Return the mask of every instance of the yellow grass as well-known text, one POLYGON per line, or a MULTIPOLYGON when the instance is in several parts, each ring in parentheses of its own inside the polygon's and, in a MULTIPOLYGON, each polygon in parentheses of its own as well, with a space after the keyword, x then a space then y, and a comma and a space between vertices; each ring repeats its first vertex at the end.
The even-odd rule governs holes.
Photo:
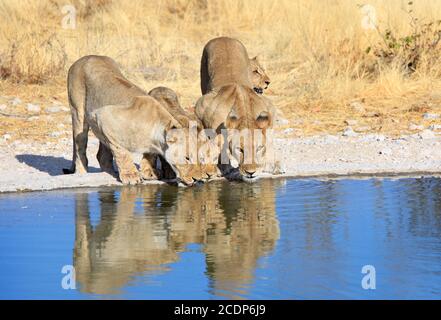
POLYGON ((92 54, 108 55, 116 60, 129 78, 146 89, 159 85, 167 85, 178 92, 185 107, 191 107, 200 95, 199 82, 199 65, 202 48, 209 39, 223 35, 239 38, 245 45, 251 56, 260 55, 272 80, 268 94, 283 111, 293 126, 305 135, 323 132, 336 133, 344 128, 346 119, 358 119, 358 127, 369 126, 371 130, 393 135, 407 132, 409 122, 422 123, 422 112, 441 112, 441 66, 440 59, 431 52, 423 50, 417 70, 410 74, 403 69, 399 57, 392 61, 382 60, 366 49, 381 47, 385 30, 390 29, 398 38, 410 35, 413 29, 407 10, 411 7, 420 24, 441 19, 441 2, 437 0, 420 0, 409 6, 408 1, 394 0, 372 0, 368 3, 376 10, 378 29, 369 30, 362 27, 363 12, 355 0, 221 0, 217 1, 195 0, 124 1, 108 0, 0 0, 0 74, 4 77, 0 82, 0 96, 18 96, 27 101, 44 103, 55 97, 66 104, 65 80, 68 67, 81 56, 92 54), (77 9, 76 30, 62 28, 63 6, 69 2, 77 9), (154 79, 144 77, 143 70, 151 67, 160 68, 162 74, 154 79), (362 101, 366 107, 366 113, 357 113, 348 106, 354 100, 362 101))

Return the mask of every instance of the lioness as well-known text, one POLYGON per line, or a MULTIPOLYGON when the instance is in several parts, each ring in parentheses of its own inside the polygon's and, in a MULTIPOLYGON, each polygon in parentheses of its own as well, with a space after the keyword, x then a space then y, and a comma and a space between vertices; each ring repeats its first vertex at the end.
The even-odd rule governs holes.
MULTIPOLYGON (((129 105, 135 97, 147 95, 145 91, 129 81, 124 77, 115 61, 109 57, 90 55, 79 59, 69 69, 67 82, 69 103, 71 108, 72 116, 73 142, 73 157, 71 169, 63 169, 63 173, 86 173, 88 162, 86 154, 89 126, 87 119, 87 114, 106 105, 129 105)), ((104 171, 114 174, 112 152, 102 143, 100 143, 97 157, 100 167, 104 171)), ((151 179, 160 178, 160 172, 152 172, 151 179)), ((155 89, 150 92, 157 92, 156 98, 161 96, 155 89)), ((185 116, 178 119, 184 120, 185 116)), ((192 177, 186 177, 188 181, 192 177)), ((168 96, 171 90, 167 91, 168 96)), ((162 103, 165 101, 157 100, 162 103)))
MULTIPOLYGON (((221 146, 219 141, 216 139, 215 134, 211 134, 200 130, 203 128, 202 123, 198 117, 193 113, 185 111, 181 106, 178 97, 174 91, 165 87, 157 87, 149 91, 148 95, 153 97, 168 108, 171 113, 174 114, 180 115, 181 125, 187 128, 192 124, 196 124, 199 132, 197 137, 198 159, 197 159, 201 172, 203 178, 207 180, 215 176, 219 176, 220 174, 217 166, 219 150, 221 146)), ((170 169, 165 162, 161 162, 161 166, 164 168, 163 173, 166 178, 170 177, 170 169)))
MULTIPOLYGON (((242 77, 248 76, 256 93, 262 94, 264 89, 267 89, 271 81, 269 77, 266 73, 259 60, 258 56, 253 57, 255 58, 248 59, 248 72, 239 76, 242 77)), ((210 40, 219 43, 219 47, 225 44, 224 51, 229 50, 229 53, 234 56, 240 57, 237 63, 242 64, 246 63, 245 58, 246 49, 238 40, 225 37, 210 40), (235 43, 234 47, 228 44, 232 39, 235 43)), ((201 79, 201 91, 203 95, 212 90, 217 84, 210 81, 212 75, 211 75, 209 69, 213 70, 217 68, 216 66, 209 66, 213 61, 212 59, 208 60, 208 55, 204 54, 202 56, 200 73, 201 79)), ((227 62, 222 60, 222 57, 218 57, 216 64, 217 63, 229 69, 234 75, 236 77, 238 76, 234 69, 234 65, 226 65, 227 62)), ((222 81, 221 79, 216 81, 222 81)), ((209 42, 206 47, 208 46, 209 42)))
POLYGON ((208 92, 196 102, 196 114, 202 122, 205 128, 214 128, 219 135, 222 129, 250 130, 250 134, 247 139, 240 139, 240 143, 232 144, 230 138, 225 137, 230 153, 239 162, 239 172, 242 179, 247 180, 253 179, 263 163, 258 159, 264 159, 266 152, 266 130, 272 127, 272 112, 274 108, 269 100, 257 94, 254 90, 250 72, 250 63, 246 49, 240 41, 231 38, 221 37, 209 41, 204 48, 201 63, 201 87, 203 92, 208 92), (255 133, 262 133, 261 139, 255 139, 255 133))
MULTIPOLYGON (((89 124, 86 120, 86 111, 91 112, 105 105, 116 104, 129 104, 135 96, 147 95, 144 90, 129 82, 122 74, 114 60, 108 57, 90 55, 79 59, 69 68, 67 81, 68 97, 72 115, 73 145, 73 157, 71 169, 63 169, 64 173, 87 173, 88 160, 86 154, 86 150, 88 138, 89 124)), ((104 144, 100 143, 97 159, 102 170, 114 174, 112 153, 104 144)))
POLYGON ((108 105, 87 113, 87 120, 94 133, 105 146, 110 149, 115 159, 118 168, 120 180, 125 184, 135 184, 140 183, 142 179, 151 179, 155 168, 157 155, 164 158, 176 174, 177 178, 186 185, 191 185, 196 181, 201 180, 200 170, 196 159, 191 159, 191 155, 187 154, 186 141, 188 141, 189 129, 181 125, 182 121, 178 120, 179 116, 171 114, 167 108, 151 96, 140 96, 134 98, 131 106, 121 105, 108 105), (133 162, 131 152, 140 153, 144 155, 141 161, 141 172, 138 171, 133 162), (167 132, 173 129, 180 129, 179 134, 184 135, 183 144, 176 136, 170 137, 167 132), (181 159, 168 152, 172 148, 177 155, 183 155, 181 159))

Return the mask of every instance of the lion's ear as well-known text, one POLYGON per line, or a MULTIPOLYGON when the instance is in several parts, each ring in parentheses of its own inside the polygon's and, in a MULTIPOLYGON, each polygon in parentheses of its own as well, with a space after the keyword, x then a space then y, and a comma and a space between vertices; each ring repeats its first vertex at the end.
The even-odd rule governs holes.
POLYGON ((256 119, 256 123, 257 127, 261 129, 268 128, 271 124, 271 117, 268 111, 262 111, 258 116, 256 119))
POLYGON ((234 107, 233 107, 229 114, 228 114, 226 122, 226 127, 229 129, 237 129, 239 125, 239 117, 234 107))

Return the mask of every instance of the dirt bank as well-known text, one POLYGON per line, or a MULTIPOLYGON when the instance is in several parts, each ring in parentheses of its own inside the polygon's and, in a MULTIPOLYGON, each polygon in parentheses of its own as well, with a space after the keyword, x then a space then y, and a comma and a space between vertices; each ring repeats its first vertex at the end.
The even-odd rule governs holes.
MULTIPOLYGON (((373 134, 350 137, 327 135, 299 138, 276 138, 276 147, 280 158, 286 169, 285 176, 298 177, 374 174, 416 174, 420 173, 435 174, 441 171, 441 137, 431 131, 423 131, 416 134, 393 138, 373 134)), ((26 142, 18 141, 10 142, 0 139, 0 192, 35 190, 46 190, 59 188, 80 187, 86 186, 91 187, 107 185, 120 185, 115 178, 105 173, 100 172, 95 156, 98 146, 97 138, 91 137, 89 143, 88 152, 89 162, 89 173, 85 175, 62 175, 62 168, 70 166, 72 147, 70 138, 62 138, 57 142, 26 142)))

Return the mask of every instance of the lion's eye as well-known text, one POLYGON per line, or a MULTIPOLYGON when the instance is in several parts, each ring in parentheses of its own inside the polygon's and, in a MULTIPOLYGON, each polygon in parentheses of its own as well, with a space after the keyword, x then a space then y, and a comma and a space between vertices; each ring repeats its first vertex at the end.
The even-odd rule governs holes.
POLYGON ((253 73, 260 74, 258 70, 257 69, 253 71, 255 72, 253 73))

